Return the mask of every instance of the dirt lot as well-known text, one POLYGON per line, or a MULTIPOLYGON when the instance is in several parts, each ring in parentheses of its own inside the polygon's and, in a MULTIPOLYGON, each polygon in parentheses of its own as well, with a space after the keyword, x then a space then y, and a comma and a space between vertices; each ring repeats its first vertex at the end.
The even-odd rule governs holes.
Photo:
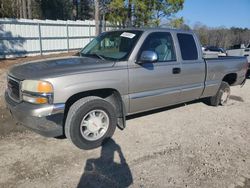
POLYGON ((0 187, 80 187, 205 187, 210 188, 215 187, 250 188, 250 115, 250 79, 243 88, 237 87, 232 88, 232 94, 230 104, 225 107, 214 107, 208 106, 201 101, 197 101, 135 116, 128 118, 127 127, 124 131, 116 130, 113 139, 100 148, 93 150, 83 151, 76 148, 66 139, 45 138, 27 130, 13 123, 3 109, 0 122, 1 129, 0 148, 0 187))

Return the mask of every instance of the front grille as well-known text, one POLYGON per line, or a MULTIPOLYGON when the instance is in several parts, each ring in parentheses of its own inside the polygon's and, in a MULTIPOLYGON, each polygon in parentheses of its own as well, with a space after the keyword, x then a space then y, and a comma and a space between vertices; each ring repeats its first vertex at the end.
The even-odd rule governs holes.
POLYGON ((20 101, 20 81, 12 77, 8 76, 8 93, 11 98, 16 101, 20 101))

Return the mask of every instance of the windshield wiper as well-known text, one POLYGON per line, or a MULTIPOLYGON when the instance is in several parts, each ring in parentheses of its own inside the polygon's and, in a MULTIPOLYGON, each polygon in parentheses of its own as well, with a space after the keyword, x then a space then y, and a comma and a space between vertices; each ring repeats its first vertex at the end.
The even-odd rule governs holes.
POLYGON ((81 56, 94 57, 96 57, 102 60, 106 60, 106 58, 101 55, 97 54, 98 53, 85 54, 81 53, 81 56))
POLYGON ((103 56, 96 53, 94 53, 90 55, 93 55, 99 58, 100 59, 105 60, 107 59, 103 56))

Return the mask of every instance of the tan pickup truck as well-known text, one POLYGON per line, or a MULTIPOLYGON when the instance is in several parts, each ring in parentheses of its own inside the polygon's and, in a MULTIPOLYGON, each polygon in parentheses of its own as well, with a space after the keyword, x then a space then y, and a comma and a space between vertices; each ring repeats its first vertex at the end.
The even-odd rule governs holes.
POLYGON ((90 149, 100 146, 104 140, 112 136, 117 126, 121 129, 125 128, 126 116, 137 113, 202 98, 208 98, 213 106, 226 104, 230 93, 230 86, 242 84, 244 82, 247 69, 247 62, 246 57, 223 57, 211 59, 204 59, 199 41, 195 34, 191 31, 164 29, 126 29, 106 32, 95 38, 85 47, 80 51, 78 56, 67 57, 30 62, 15 66, 8 72, 8 88, 5 95, 6 103, 10 111, 17 120, 27 127, 45 136, 54 137, 65 135, 78 147, 82 149, 90 149))

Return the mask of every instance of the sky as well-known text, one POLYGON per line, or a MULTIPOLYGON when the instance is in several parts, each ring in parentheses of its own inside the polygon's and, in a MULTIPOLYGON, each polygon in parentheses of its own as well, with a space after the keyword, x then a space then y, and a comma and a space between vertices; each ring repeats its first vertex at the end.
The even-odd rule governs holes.
POLYGON ((185 0, 183 10, 179 11, 176 15, 178 17, 184 16, 183 17, 185 21, 188 25, 192 26, 196 23, 199 22, 206 25, 210 27, 218 27, 223 26, 228 28, 233 27, 241 27, 245 28, 245 27, 250 29, 250 0, 185 0))

